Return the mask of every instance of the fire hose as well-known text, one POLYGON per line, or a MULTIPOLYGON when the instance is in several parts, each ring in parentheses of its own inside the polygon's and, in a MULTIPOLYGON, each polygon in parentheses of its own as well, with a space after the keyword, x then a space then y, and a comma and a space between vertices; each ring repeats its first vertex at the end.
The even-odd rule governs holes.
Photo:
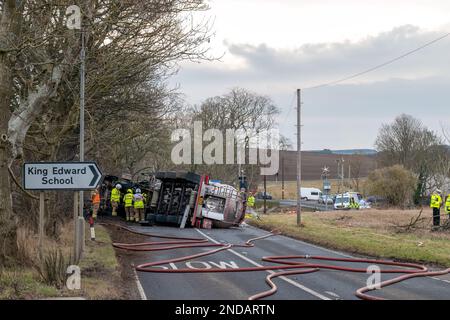
POLYGON ((379 273, 394 274, 404 274, 392 279, 384 281, 374 286, 368 285, 357 290, 355 296, 364 300, 385 300, 382 298, 370 295, 367 292, 387 287, 412 278, 438 276, 450 274, 450 268, 439 271, 430 271, 423 265, 411 263, 372 259, 346 258, 338 258, 322 256, 295 255, 285 256, 272 256, 262 257, 262 261, 274 263, 278 265, 224 269, 220 268, 198 269, 190 269, 186 268, 172 269, 152 268, 176 262, 188 261, 193 259, 210 255, 236 247, 254 247, 254 242, 260 240, 280 234, 279 232, 273 231, 265 235, 247 240, 244 244, 230 244, 210 243, 206 238, 193 238, 157 235, 148 233, 139 232, 121 225, 105 223, 100 224, 119 228, 138 235, 170 240, 164 241, 133 243, 113 243, 114 248, 133 251, 158 251, 185 248, 214 248, 207 251, 196 254, 141 264, 135 267, 136 271, 156 273, 217 273, 263 271, 274 271, 264 279, 271 289, 251 296, 248 300, 256 300, 273 295, 277 292, 278 288, 272 280, 278 277, 290 275, 296 275, 317 272, 321 270, 332 270, 359 273, 367 273, 367 268, 356 268, 320 263, 307 263, 303 260, 357 263, 364 263, 394 267, 389 269, 381 269, 379 273))

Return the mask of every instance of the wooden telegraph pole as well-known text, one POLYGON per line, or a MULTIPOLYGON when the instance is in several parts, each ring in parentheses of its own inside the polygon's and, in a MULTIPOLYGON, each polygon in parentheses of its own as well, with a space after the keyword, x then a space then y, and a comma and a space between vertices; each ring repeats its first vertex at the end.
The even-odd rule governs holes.
POLYGON ((301 89, 297 89, 297 225, 300 226, 301 224, 301 89))

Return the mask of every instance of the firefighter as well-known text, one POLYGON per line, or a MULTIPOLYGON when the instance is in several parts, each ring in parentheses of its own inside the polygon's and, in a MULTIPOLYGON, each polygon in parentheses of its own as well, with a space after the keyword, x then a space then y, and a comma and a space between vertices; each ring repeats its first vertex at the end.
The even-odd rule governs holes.
POLYGON ((254 193, 250 193, 248 198, 247 199, 247 207, 252 210, 253 210, 253 208, 255 204, 255 198, 253 194, 254 193))
POLYGON ((449 220, 450 218, 450 193, 449 193, 446 199, 445 208, 445 212, 447 213, 448 217, 449 220))
POLYGON ((91 200, 92 202, 92 218, 95 219, 96 219, 97 215, 100 205, 100 194, 98 189, 97 189, 93 191, 91 200))
POLYGON ((249 193, 249 195, 247 199, 247 203, 246 208, 247 213, 246 217, 251 218, 255 218, 259 220, 260 219, 259 216, 254 209, 255 203, 255 198, 253 194, 254 193, 249 193))
POLYGON ((359 202, 357 202, 352 196, 351 201, 352 199, 352 205, 353 203, 352 209, 359 210, 359 202))
POLYGON ((117 211, 120 201, 121 195, 120 191, 122 187, 121 184, 116 184, 116 186, 112 189, 111 194, 112 215, 113 216, 117 216, 117 211))
POLYGON ((144 201, 144 197, 139 188, 137 190, 136 188, 136 193, 134 195, 134 206, 135 218, 136 222, 143 221, 145 220, 144 213, 145 204, 144 201))
POLYGON ((442 199, 441 197, 442 191, 438 189, 431 196, 430 206, 433 210, 433 224, 436 228, 436 226, 440 226, 440 209, 442 205, 442 199))
POLYGON ((143 193, 144 203, 145 204, 147 204, 148 198, 148 197, 147 193, 143 193))
POLYGON ((128 189, 127 192, 123 198, 124 205, 125 207, 126 217, 126 221, 134 221, 133 210, 133 203, 134 197, 132 189, 128 189))
POLYGON ((354 198, 352 197, 350 197, 349 202, 349 207, 350 211, 351 209, 355 209, 356 208, 354 198))

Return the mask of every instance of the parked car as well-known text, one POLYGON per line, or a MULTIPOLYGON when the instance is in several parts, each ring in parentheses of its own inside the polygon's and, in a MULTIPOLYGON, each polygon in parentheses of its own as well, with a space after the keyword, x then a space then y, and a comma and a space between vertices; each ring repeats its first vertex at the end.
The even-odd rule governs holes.
POLYGON ((332 195, 324 195, 322 194, 319 198, 318 203, 323 204, 334 204, 334 199, 332 195))
POLYGON ((267 192, 266 193, 262 192, 258 192, 255 196, 256 199, 261 199, 272 200, 273 198, 271 194, 267 192))
POLYGON ((369 196, 368 198, 367 196, 366 202, 370 205, 381 205, 386 203, 387 201, 384 197, 378 196, 369 196))

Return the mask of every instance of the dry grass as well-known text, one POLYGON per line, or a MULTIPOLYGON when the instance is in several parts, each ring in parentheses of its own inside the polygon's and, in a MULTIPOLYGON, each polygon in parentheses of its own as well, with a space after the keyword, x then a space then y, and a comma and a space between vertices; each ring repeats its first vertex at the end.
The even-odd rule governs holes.
POLYGON ((396 225, 407 224, 421 212, 417 210, 410 210, 406 211, 396 210, 371 210, 319 213, 303 213, 303 220, 304 226, 300 228, 296 226, 296 214, 276 214, 263 216, 261 221, 249 221, 254 225, 266 229, 276 228, 289 236, 336 249, 356 253, 379 257, 436 264, 444 266, 450 266, 450 231, 431 232, 431 210, 427 208, 423 212, 422 216, 427 218, 420 223, 419 228, 408 232, 400 232, 396 225))
POLYGON ((0 270, 0 300, 11 299, 31 299, 53 297, 57 295, 58 291, 55 287, 43 284, 38 278, 33 269, 18 268, 16 269, 6 269, 0 270))
MULTIPOLYGON (((56 241, 48 238, 44 239, 44 249, 42 261, 39 257, 38 239, 36 234, 24 228, 18 229, 18 240, 20 267, 13 269, 6 269, 0 270, 0 299, 36 299, 54 297, 82 296, 89 299, 117 299, 122 298, 123 293, 120 274, 117 261, 110 236, 102 226, 96 226, 96 242, 86 239, 86 248, 83 258, 80 263, 81 273, 81 290, 70 291, 66 288, 56 288, 64 285, 65 279, 52 284, 48 283, 53 281, 46 275, 53 274, 55 270, 49 270, 54 261, 61 262, 62 257, 64 265, 68 263, 72 253, 73 239, 73 223, 69 223, 62 227, 60 240, 56 241), (55 252, 58 252, 58 261, 55 260, 55 252)), ((57 263, 58 270, 65 267, 60 267, 61 263, 57 263)), ((86 235, 90 235, 87 229, 86 235)), ((64 277, 65 270, 62 271, 64 277)))
POLYGON ((29 230, 25 228, 21 227, 22 228, 18 228, 17 233, 18 257, 21 263, 28 266, 32 266, 34 261, 38 254, 37 241, 38 243, 37 237, 34 233, 29 230))
MULTIPOLYGON (((123 294, 118 262, 112 245, 112 241, 108 233, 105 228, 101 226, 96 226, 96 241, 86 240, 86 249, 82 260, 80 264, 82 276, 82 287, 83 295, 89 299, 118 299, 123 298, 123 294)), ((86 234, 89 235, 89 230, 86 230, 86 234)))
MULTIPOLYGON (((408 210, 391 209, 385 210, 380 210, 374 209, 355 211, 337 211, 329 212, 320 216, 320 220, 331 225, 347 228, 355 227, 368 228, 382 232, 395 232, 399 231, 397 226, 409 224, 411 220, 421 214, 422 219, 418 225, 420 229, 414 232, 416 234, 434 235, 437 233, 431 233, 430 230, 432 219, 432 212, 429 208, 423 210, 422 214, 420 209, 408 210)), ((450 241, 450 233, 438 233, 440 237, 448 238, 450 241)))

